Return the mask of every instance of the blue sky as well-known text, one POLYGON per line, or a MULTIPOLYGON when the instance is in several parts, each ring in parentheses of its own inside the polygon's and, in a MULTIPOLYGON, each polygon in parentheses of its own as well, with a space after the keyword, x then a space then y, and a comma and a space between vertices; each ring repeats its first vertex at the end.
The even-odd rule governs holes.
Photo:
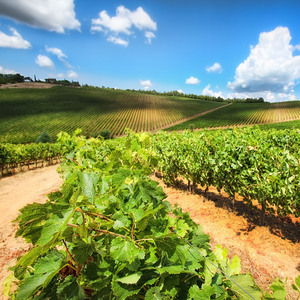
POLYGON ((8 73, 17 72, 23 75, 43 79, 51 77, 78 81, 82 84, 113 87, 125 89, 154 89, 160 92, 174 90, 182 91, 186 93, 203 94, 227 98, 240 97, 262 97, 266 100, 273 102, 300 99, 300 1, 252 0, 187 0, 183 1, 171 0, 116 1, 108 0, 97 1, 93 0, 0 0, 0 73, 8 73))

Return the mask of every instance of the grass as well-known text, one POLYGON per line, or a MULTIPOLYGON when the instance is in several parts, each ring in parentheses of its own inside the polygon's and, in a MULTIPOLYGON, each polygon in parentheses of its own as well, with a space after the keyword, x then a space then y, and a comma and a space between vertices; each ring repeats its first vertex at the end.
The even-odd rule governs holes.
POLYGON ((223 105, 223 103, 195 100, 178 97, 171 97, 155 96, 120 90, 93 88, 84 88, 54 87, 49 89, 2 89, 0 95, 0 142, 23 143, 34 142, 39 135, 45 131, 49 134, 52 140, 56 140, 56 135, 61 131, 66 131, 70 133, 79 128, 83 129, 83 134, 88 136, 97 135, 104 129, 108 129, 112 135, 117 136, 123 135, 126 127, 138 132, 155 130, 201 112, 223 105))

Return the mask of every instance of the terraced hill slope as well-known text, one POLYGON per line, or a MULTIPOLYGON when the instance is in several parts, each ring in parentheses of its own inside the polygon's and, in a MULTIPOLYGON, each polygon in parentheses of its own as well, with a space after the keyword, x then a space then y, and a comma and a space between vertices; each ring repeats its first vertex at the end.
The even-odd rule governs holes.
POLYGON ((300 119, 300 101, 287 101, 289 102, 273 103, 234 103, 231 105, 212 112, 190 121, 168 128, 167 130, 179 130, 188 129, 192 126, 195 128, 207 128, 222 127, 241 126, 259 124, 264 124, 284 122, 300 119))
POLYGON ((110 89, 98 88, 86 88, 55 87, 48 89, 2 89, 0 95, 0 142, 26 143, 35 141, 39 134, 44 131, 48 132, 53 140, 60 131, 72 132, 77 128, 81 128, 86 136, 97 136, 104 129, 108 129, 112 135, 117 136, 123 135, 127 127, 137 132, 157 130, 189 117, 224 105, 224 103, 195 100, 178 97, 145 95, 141 93, 110 89))

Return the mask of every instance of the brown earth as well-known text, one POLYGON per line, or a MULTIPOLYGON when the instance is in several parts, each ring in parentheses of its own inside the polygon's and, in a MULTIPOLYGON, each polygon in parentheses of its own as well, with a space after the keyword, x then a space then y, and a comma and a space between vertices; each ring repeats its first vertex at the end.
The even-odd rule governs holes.
POLYGON ((3 296, 2 289, 3 280, 9 275, 8 267, 14 265, 17 257, 24 254, 29 249, 29 245, 21 238, 15 238, 14 236, 17 229, 17 224, 10 222, 18 216, 19 210, 27 204, 35 202, 41 203, 47 200, 46 194, 58 189, 62 183, 62 181, 56 171, 58 164, 40 169, 37 169, 7 177, 0 179, 0 205, 1 209, 0 222, 0 291, 1 289, 0 299, 7 299, 3 296))
MULTIPOLYGON (((196 194, 191 194, 186 191, 186 186, 182 184, 176 188, 171 188, 164 185, 160 179, 151 178, 158 181, 168 195, 167 200, 172 204, 178 203, 185 211, 189 211, 192 218, 203 227, 205 233, 210 234, 212 247, 218 244, 228 248, 229 258, 236 254, 241 258, 243 271, 249 271, 254 277, 257 283, 266 288, 275 277, 279 277, 284 281, 287 277, 290 283, 296 276, 300 275, 300 219, 290 218, 278 218, 267 215, 266 226, 259 226, 259 209, 251 209, 242 201, 237 201, 235 211, 231 211, 231 202, 224 192, 220 195, 214 188, 210 188, 206 196, 201 189, 196 190, 196 194)), ((14 265, 18 256, 23 254, 30 248, 21 238, 13 238, 18 226, 10 222, 18 216, 18 210, 28 203, 37 202, 45 202, 47 194, 58 189, 61 185, 62 181, 56 171, 57 165, 35 170, 0 179, 0 203, 2 211, 0 218, 0 280, 1 292, 0 299, 5 299, 2 292, 2 282, 9 273, 6 267, 14 265)), ((290 291, 291 299, 296 299, 295 295, 290 291)))
POLYGON ((16 83, 0 84, 0 88, 4 88, 2 89, 9 88, 39 88, 37 89, 51 88, 58 85, 54 84, 39 82, 23 82, 21 83, 16 83))

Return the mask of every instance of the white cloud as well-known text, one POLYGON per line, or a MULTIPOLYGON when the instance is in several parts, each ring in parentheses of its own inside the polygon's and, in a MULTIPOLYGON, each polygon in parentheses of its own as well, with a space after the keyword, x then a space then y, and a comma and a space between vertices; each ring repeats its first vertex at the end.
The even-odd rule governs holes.
POLYGON ((215 62, 213 65, 206 68, 206 71, 210 73, 211 72, 217 73, 221 73, 223 70, 221 66, 218 62, 215 62))
POLYGON ((46 51, 55 55, 60 59, 68 58, 67 57, 64 53, 63 53, 61 49, 57 48, 49 48, 47 45, 46 47, 46 51))
POLYGON ((52 54, 58 57, 58 58, 67 68, 71 68, 72 67, 68 61, 66 60, 67 56, 63 53, 61 49, 57 48, 50 48, 47 46, 46 45, 46 50, 47 52, 52 54))
POLYGON ((215 97, 223 97, 221 90, 220 92, 214 92, 210 89, 211 87, 211 85, 209 84, 203 89, 202 94, 203 95, 215 97))
MULTIPOLYGON (((153 32, 157 30, 157 26, 155 22, 151 18, 143 9, 142 7, 138 7, 134 12, 121 5, 116 10, 116 15, 111 17, 106 10, 100 11, 98 19, 92 19, 92 25, 91 30, 103 32, 117 38, 120 34, 131 35, 134 33, 134 29, 137 29, 141 31, 145 31, 146 41, 150 44, 152 40, 155 36, 153 32)), ((111 37, 108 41, 114 42, 111 37)))
POLYGON ((23 39, 21 35, 17 32, 17 30, 11 27, 10 30, 12 33, 12 35, 7 35, 1 31, 0 32, 0 47, 4 47, 22 49, 27 49, 31 47, 31 44, 27 41, 23 39))
POLYGON ((190 78, 186 79, 185 83, 188 84, 194 85, 198 85, 200 82, 200 80, 199 79, 192 76, 190 78))
POLYGON ((227 98, 233 99, 234 98, 242 99, 249 98, 258 98, 262 97, 265 101, 270 102, 280 102, 287 101, 296 100, 296 98, 294 94, 294 90, 290 90, 292 91, 279 93, 268 91, 257 92, 241 93, 231 93, 227 95, 227 98))
POLYGON ((49 78, 54 78, 63 79, 64 78, 64 74, 62 73, 58 73, 60 74, 49 74, 49 78))
POLYGON ((67 73, 67 77, 73 79, 79 78, 78 77, 78 75, 75 71, 71 70, 67 73))
POLYGON ((177 90, 178 93, 184 94, 184 91, 181 89, 177 90))
POLYGON ((128 41, 122 39, 114 36, 109 36, 107 40, 107 41, 111 42, 115 44, 121 45, 127 47, 128 45, 128 41))
POLYGON ((145 81, 141 80, 140 81, 140 85, 142 85, 146 91, 148 89, 152 86, 153 86, 152 82, 149 80, 143 80, 145 81))
POLYGON ((154 33, 149 31, 146 31, 145 34, 146 39, 146 43, 150 44, 152 43, 152 39, 156 37, 154 33))
POLYGON ((13 0, 15 1, 0 0, 0 14, 4 16, 8 17, 20 22, 27 24, 34 27, 43 28, 47 30, 54 31, 60 33, 64 33, 66 29, 75 29, 80 30, 80 22, 76 19, 75 10, 74 0, 29 0, 13 0))
POLYGON ((49 57, 42 55, 38 55, 38 56, 35 61, 40 67, 44 67, 53 68, 54 66, 53 62, 52 61, 49 57))
POLYGON ((290 44, 291 36, 288 27, 278 27, 270 32, 264 32, 260 34, 259 42, 255 47, 251 47, 250 54, 246 60, 237 67, 234 82, 229 82, 227 86, 236 93, 249 93, 266 92, 273 93, 277 97, 285 98, 285 95, 292 95, 295 82, 300 76, 300 56, 293 56, 293 51, 296 49, 290 44))
POLYGON ((0 73, 3 74, 16 74, 17 72, 16 71, 4 68, 1 66, 0 67, 0 73))

